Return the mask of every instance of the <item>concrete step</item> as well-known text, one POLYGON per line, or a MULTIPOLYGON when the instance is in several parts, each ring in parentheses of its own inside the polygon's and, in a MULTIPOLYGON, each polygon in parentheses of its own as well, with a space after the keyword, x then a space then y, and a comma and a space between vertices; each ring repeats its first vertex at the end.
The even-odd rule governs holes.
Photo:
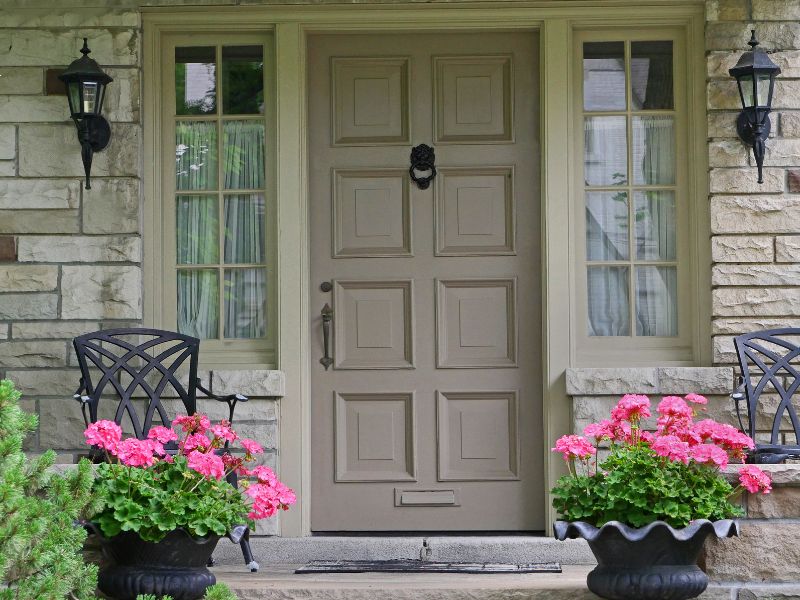
MULTIPOLYGON (((585 565, 567 565, 561 574, 500 574, 482 575, 444 574, 387 574, 383 573, 294 575, 289 565, 265 569, 253 574, 246 572, 243 568, 217 567, 213 569, 218 581, 229 585, 240 600, 597 600, 597 596, 588 591, 585 582, 587 573, 593 567, 585 565)), ((729 600, 735 596, 732 587, 712 585, 700 596, 700 600, 729 600)), ((755 595, 751 598, 789 599, 798 597, 784 594, 785 590, 767 586, 760 591, 777 595, 755 595)))
MULTIPOLYGON (((328 536, 317 536, 298 538, 252 536, 251 545, 255 558, 262 566, 288 564, 303 564, 313 560, 365 560, 424 559, 440 562, 485 562, 514 564, 556 562, 566 565, 593 565, 595 561, 585 541, 581 540, 558 541, 552 538, 540 536, 328 536)), ((213 556, 218 565, 242 565, 243 561, 239 546, 222 539, 213 556)))

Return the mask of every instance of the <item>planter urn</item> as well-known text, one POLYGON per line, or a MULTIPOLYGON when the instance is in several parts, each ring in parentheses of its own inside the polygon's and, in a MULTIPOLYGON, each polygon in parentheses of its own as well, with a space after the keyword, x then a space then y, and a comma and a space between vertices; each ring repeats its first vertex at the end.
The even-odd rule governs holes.
POLYGON ((158 597, 168 595, 177 600, 196 600, 203 597, 207 588, 216 583, 216 578, 206 567, 220 537, 214 535, 203 538, 195 538, 182 528, 171 531, 159 542, 144 541, 134 532, 125 532, 110 538, 100 537, 104 553, 110 564, 102 566, 98 575, 98 588, 105 594, 118 600, 135 600, 138 594, 152 594, 158 597))
POLYGON ((712 534, 720 538, 738 536, 740 524, 733 520, 708 521, 704 519, 691 522, 687 527, 676 529, 662 521, 656 521, 640 528, 635 528, 616 521, 607 522, 599 528, 585 522, 573 522, 557 521, 554 525, 554 535, 559 540, 585 538, 599 563, 587 576, 587 587, 600 597, 610 600, 685 600, 699 596, 708 586, 708 577, 697 565, 700 552, 707 536, 712 534))

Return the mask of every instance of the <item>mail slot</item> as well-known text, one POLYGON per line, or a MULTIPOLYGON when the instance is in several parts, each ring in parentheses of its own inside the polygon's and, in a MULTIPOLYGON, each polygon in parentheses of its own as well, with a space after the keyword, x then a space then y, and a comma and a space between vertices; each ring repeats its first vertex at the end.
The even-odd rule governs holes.
POLYGON ((423 490, 407 490, 395 488, 395 506, 402 507, 425 506, 459 506, 459 489, 423 490))

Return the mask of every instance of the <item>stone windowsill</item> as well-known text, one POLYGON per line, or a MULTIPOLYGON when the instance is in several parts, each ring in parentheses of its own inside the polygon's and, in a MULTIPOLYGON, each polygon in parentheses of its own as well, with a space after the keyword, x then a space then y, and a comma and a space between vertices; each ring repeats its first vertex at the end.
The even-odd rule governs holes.
POLYGON ((691 392, 709 395, 729 394, 733 391, 734 371, 732 367, 645 367, 641 368, 567 368, 566 373, 566 387, 568 396, 619 395, 627 393, 654 394, 674 394, 683 395, 691 392))

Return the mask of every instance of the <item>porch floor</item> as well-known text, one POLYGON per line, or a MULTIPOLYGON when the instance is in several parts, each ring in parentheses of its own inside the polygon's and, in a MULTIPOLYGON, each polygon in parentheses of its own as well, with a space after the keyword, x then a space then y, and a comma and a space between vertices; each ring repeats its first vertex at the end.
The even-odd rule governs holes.
MULTIPOLYGON (((592 565, 564 565, 562 574, 518 574, 504 575, 430 574, 421 573, 405 574, 371 573, 295 575, 293 565, 269 565, 257 573, 246 572, 242 566, 220 566, 212 569, 218 581, 229 585, 241 600, 492 600, 597 600, 597 596, 587 590, 585 580, 592 565)), ((731 586, 712 585, 700 598, 706 600, 728 600, 733 597, 731 586)), ((755 598, 799 598, 791 594, 800 591, 797 587, 767 586, 758 591, 770 593, 781 592, 775 596, 754 595, 755 598)))

